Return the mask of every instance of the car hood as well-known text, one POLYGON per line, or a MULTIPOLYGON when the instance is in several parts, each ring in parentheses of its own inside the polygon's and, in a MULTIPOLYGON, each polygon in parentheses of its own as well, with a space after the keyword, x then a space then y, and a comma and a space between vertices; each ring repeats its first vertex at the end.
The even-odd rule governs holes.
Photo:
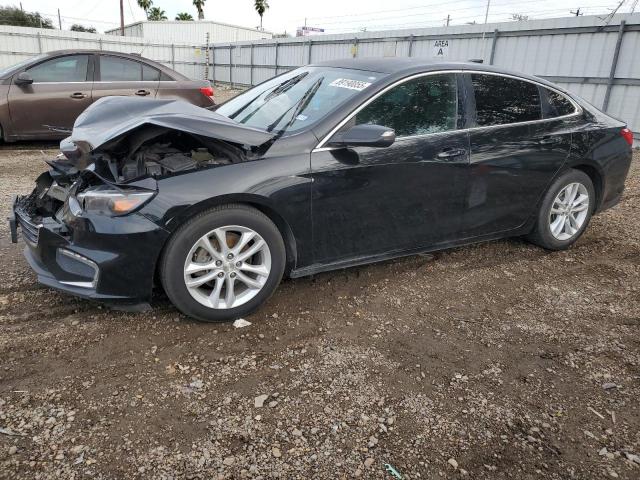
POLYGON ((181 100, 136 98, 128 97, 104 97, 91 105, 76 119, 71 136, 65 141, 71 141, 86 152, 96 150, 103 146, 144 125, 151 125, 221 140, 251 147, 259 146, 274 138, 274 134, 243 125, 215 112, 193 105, 181 100))

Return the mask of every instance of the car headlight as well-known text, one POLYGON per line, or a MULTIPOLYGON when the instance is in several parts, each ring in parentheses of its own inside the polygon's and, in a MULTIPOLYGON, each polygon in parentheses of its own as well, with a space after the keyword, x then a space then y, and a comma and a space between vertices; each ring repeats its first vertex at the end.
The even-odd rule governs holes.
POLYGON ((77 199, 81 209, 87 212, 113 216, 125 215, 135 210, 143 205, 153 197, 156 192, 124 189, 120 190, 107 186, 91 187, 77 194, 77 199))

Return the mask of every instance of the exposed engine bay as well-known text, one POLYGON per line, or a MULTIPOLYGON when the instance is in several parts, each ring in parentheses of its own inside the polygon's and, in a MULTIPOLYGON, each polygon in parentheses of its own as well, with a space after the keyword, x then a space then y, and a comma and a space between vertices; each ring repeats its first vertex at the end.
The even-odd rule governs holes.
POLYGON ((63 206, 71 194, 82 200, 84 190, 98 189, 106 187, 126 192, 129 186, 153 189, 156 180, 199 169, 214 168, 245 161, 255 156, 251 151, 231 143, 178 131, 168 131, 164 128, 146 126, 102 147, 95 152, 82 151, 76 143, 63 141, 61 145, 62 152, 56 160, 46 162, 53 168, 40 176, 28 203, 30 214, 42 219, 48 216, 60 219, 63 206))
POLYGON ((158 132, 159 128, 146 128, 129 136, 107 149, 101 148, 99 153, 94 153, 90 163, 96 163, 96 171, 114 183, 126 183, 145 176, 160 178, 186 171, 202 168, 208 168, 242 162, 247 159, 247 151, 238 146, 215 139, 195 136, 187 133, 172 131, 158 132), (108 176, 104 169, 104 166, 108 167, 108 176))
POLYGON ((49 217, 61 222, 65 211, 77 216, 82 211, 114 216, 124 215, 135 210, 148 201, 157 193, 159 180, 200 169, 218 168, 261 158, 276 138, 275 134, 240 124, 222 115, 181 101, 148 99, 133 99, 125 97, 104 97, 88 107, 76 120, 71 136, 60 143, 61 154, 55 160, 47 161, 51 169, 38 178, 36 188, 28 198, 24 196, 21 205, 28 210, 27 214, 39 221, 49 217))

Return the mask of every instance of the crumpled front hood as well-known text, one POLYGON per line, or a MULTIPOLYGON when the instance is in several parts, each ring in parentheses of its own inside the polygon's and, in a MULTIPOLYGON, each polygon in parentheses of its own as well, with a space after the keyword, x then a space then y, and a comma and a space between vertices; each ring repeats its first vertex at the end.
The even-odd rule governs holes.
POLYGON ((254 147, 273 139, 273 134, 240 124, 224 116, 181 100, 150 99, 114 96, 102 98, 91 105, 77 118, 71 136, 64 141, 70 141, 81 147, 85 146, 90 150, 99 149, 102 145, 144 125, 151 125, 254 147))

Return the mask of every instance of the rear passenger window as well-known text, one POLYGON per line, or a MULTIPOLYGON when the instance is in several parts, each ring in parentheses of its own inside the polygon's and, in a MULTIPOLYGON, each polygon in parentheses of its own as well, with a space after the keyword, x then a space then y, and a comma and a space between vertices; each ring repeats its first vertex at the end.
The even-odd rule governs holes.
POLYGON ((549 114, 551 118, 561 116, 567 115, 571 114, 575 112, 575 108, 573 104, 563 95, 557 92, 547 89, 546 89, 549 105, 549 114))
POLYGON ((355 124, 375 124, 392 128, 398 137, 437 133, 456 129, 457 115, 457 83, 455 74, 442 74, 421 77, 407 81, 393 88, 376 99, 356 115, 355 124))
POLYGON ((142 63, 120 57, 100 55, 100 77, 101 81, 159 81, 160 77, 160 71, 155 68, 149 66, 142 63))
POLYGON ((475 93, 476 113, 476 118, 478 126, 491 126, 537 120, 542 119, 540 96, 538 88, 535 84, 507 77, 495 75, 472 74, 472 81, 475 93))
POLYGON ((136 62, 122 58, 107 56, 100 56, 100 75, 101 81, 140 81, 142 73, 140 64, 136 62))
POLYGON ((160 71, 155 68, 142 64, 142 77, 143 81, 159 81, 160 79, 160 71))

